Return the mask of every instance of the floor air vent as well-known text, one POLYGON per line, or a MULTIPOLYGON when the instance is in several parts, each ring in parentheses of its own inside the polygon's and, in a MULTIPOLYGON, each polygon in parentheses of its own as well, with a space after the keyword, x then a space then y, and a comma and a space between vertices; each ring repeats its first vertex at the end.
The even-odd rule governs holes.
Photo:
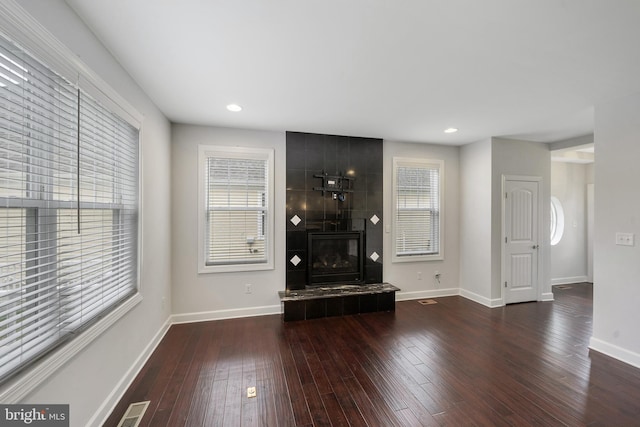
POLYGON ((137 427, 142 419, 146 410, 150 403, 150 401, 131 403, 123 417, 117 427, 137 427))
POLYGON ((432 299, 426 299, 424 300, 418 300, 418 303, 424 305, 428 305, 437 304, 437 301, 436 301, 432 299))

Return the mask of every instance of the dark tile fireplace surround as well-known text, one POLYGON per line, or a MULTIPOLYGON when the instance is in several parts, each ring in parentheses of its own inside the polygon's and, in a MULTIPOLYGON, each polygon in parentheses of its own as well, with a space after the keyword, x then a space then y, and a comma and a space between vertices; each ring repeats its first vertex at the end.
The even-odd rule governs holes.
POLYGON ((284 320, 296 320, 395 309, 395 287, 382 283, 383 237, 383 147, 380 139, 286 132, 286 210, 286 245, 287 253, 286 290, 279 293, 284 306, 284 320), (311 254, 312 250, 325 250, 329 245, 335 253, 311 254))

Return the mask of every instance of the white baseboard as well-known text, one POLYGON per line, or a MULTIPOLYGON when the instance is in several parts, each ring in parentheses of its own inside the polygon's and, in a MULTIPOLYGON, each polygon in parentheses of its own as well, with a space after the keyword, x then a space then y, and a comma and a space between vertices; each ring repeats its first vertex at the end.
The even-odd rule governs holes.
POLYGON ((468 299, 488 307, 493 308, 499 307, 504 305, 502 299, 496 299, 492 300, 466 290, 457 288, 449 288, 445 289, 440 289, 423 291, 409 292, 398 292, 396 295, 396 301, 414 300, 416 299, 433 298, 451 296, 461 296, 468 299))
POLYGON ((465 289, 460 289, 460 295, 465 298, 490 308, 494 308, 504 306, 504 303, 502 299, 490 299, 465 289))
POLYGON ((575 277, 553 278, 552 277, 551 282, 552 286, 555 285, 572 284, 577 283, 588 282, 588 277, 586 276, 575 276, 575 277))
POLYGON ((554 301, 554 297, 553 292, 548 292, 546 293, 542 293, 541 297, 541 301, 554 301))
POLYGON ((589 348, 591 349, 609 356, 640 369, 640 354, 631 351, 599 339, 592 337, 590 339, 589 348))
POLYGON ((280 314, 282 313, 281 305, 274 305, 272 306, 250 307, 251 308, 233 309, 221 310, 202 312, 177 314, 171 315, 171 323, 174 324, 198 322, 205 321, 229 319, 233 318, 250 317, 265 315, 280 314))
POLYGON ((89 421, 87 425, 103 425, 115 408, 115 407, 122 398, 140 371, 144 366, 169 329, 171 325, 169 317, 154 336, 139 356, 118 383, 102 404, 97 410, 89 421))
POLYGON ((410 292, 396 292, 396 301, 400 301, 420 299, 429 298, 444 297, 449 296, 456 296, 460 294, 458 288, 450 288, 446 289, 441 289, 420 291, 410 292))

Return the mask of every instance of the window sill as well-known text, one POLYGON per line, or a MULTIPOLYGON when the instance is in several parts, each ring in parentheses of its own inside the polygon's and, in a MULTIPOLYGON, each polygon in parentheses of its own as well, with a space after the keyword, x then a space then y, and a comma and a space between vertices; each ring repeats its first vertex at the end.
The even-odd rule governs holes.
POLYGON ((81 352, 87 346, 143 300, 142 295, 138 292, 104 317, 77 337, 49 355, 40 362, 29 368, 22 374, 13 379, 0 390, 0 402, 9 404, 17 403, 30 393, 66 363, 81 352))
POLYGON ((403 256, 392 256, 392 263, 420 262, 439 261, 444 261, 444 254, 438 254, 436 255, 425 255, 403 256))
POLYGON ((200 265, 198 269, 198 274, 230 273, 239 272, 262 271, 274 270, 273 262, 265 262, 267 263, 253 264, 244 264, 222 265, 209 266, 205 265, 200 265))

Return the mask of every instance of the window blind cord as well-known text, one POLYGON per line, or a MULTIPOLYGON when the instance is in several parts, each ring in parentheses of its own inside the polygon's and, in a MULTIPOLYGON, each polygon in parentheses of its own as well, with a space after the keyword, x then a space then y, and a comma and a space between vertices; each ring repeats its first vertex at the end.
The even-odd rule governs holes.
POLYGON ((77 174, 76 178, 77 192, 77 233, 81 235, 81 224, 80 201, 80 139, 81 135, 80 118, 80 97, 81 95, 79 87, 77 93, 77 174))

